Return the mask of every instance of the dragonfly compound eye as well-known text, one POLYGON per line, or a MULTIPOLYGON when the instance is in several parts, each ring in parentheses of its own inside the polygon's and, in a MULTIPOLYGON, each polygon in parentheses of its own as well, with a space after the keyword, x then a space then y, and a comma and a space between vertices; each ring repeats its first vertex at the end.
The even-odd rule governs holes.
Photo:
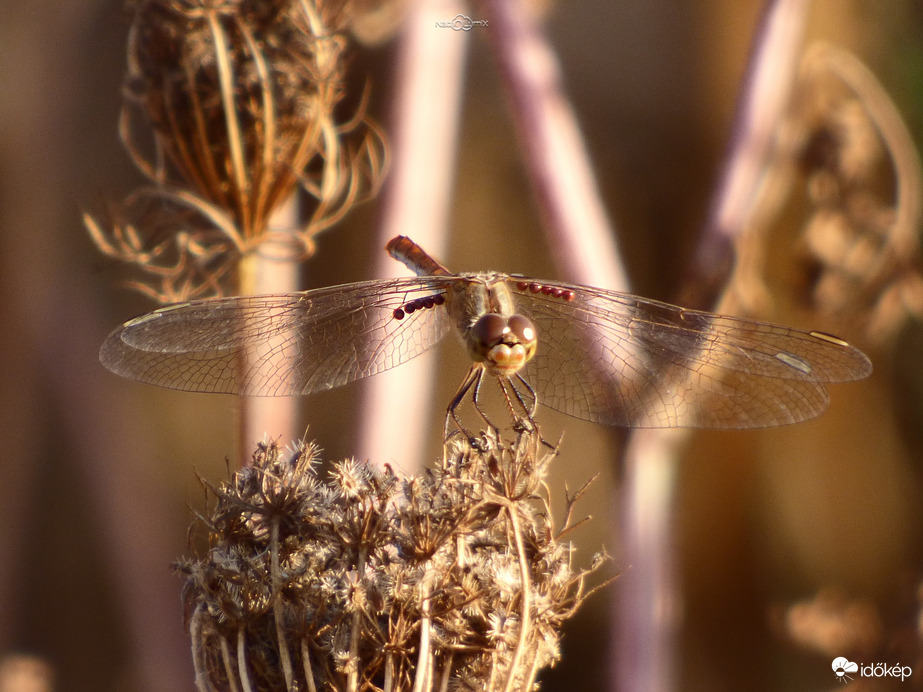
POLYGON ((536 341, 537 335, 535 326, 529 318, 521 315, 514 315, 508 319, 508 326, 519 342, 525 345, 532 344, 536 341))
POLYGON ((505 318, 498 314, 493 313, 489 313, 480 317, 471 329, 471 335, 473 338, 473 343, 477 351, 484 354, 493 346, 503 341, 505 336, 510 333, 510 329, 505 318))

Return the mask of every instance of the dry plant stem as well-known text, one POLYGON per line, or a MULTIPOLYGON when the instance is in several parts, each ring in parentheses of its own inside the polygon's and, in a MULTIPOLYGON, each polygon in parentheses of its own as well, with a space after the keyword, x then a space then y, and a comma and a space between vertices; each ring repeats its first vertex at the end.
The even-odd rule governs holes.
POLYGON ((451 676, 452 665, 454 659, 454 655, 450 653, 447 658, 446 662, 443 669, 443 673, 442 682, 440 686, 440 692, 447 692, 451 676))
POLYGON ((572 108, 564 91, 557 59, 528 3, 523 0, 483 0, 481 4, 489 19, 488 30, 503 82, 509 96, 516 130, 523 148, 529 175, 545 220, 544 227, 558 267, 563 275, 581 283, 626 291, 628 284, 627 275, 621 263, 615 237, 597 188, 588 154, 572 108))
MULTIPOLYGON (((299 266, 286 247, 272 247, 282 243, 287 229, 297 228, 299 215, 297 201, 294 196, 273 213, 269 221, 269 228, 278 228, 273 237, 260 248, 244 257, 239 266, 239 294, 259 294, 287 293, 299 290, 300 275, 299 266)), ((299 414, 298 399, 294 397, 244 397, 239 400, 239 444, 238 455, 240 467, 247 465, 251 459, 249 451, 253 445, 265 436, 282 440, 286 443, 297 438, 299 414)))
POLYGON ((524 685, 522 687, 523 690, 534 690, 535 682, 540 670, 540 666, 537 657, 533 657, 532 664, 529 670, 529 674, 525 681, 524 685))
POLYGON ((287 689, 293 689, 293 674, 288 644, 283 631, 284 605, 281 596, 281 582, 279 558, 279 516, 274 516, 271 521, 271 566, 273 583, 272 587, 273 593, 273 612, 277 642, 281 665, 286 682, 287 689))
POLYGON ((238 628, 237 647, 237 652, 238 674, 242 684, 243 692, 253 692, 249 677, 249 673, 247 669, 246 632, 245 627, 242 623, 238 628))
POLYGON ((384 686, 383 688, 384 692, 392 692, 394 684, 394 659, 392 653, 387 651, 385 659, 385 671, 384 686))
POLYGON ((673 667, 677 589, 673 557, 675 547, 672 538, 677 458, 688 437, 686 431, 637 430, 631 435, 625 453, 625 490, 620 516, 625 552, 630 565, 619 585, 615 643, 617 647, 613 673, 618 682, 617 689, 671 690, 675 688, 673 667))
MULTIPOLYGON (((204 639, 201 635, 201 627, 202 621, 200 609, 197 607, 191 618, 189 625, 189 631, 192 642, 192 647, 193 661, 195 673, 195 683, 196 687, 199 692, 208 692, 210 685, 205 660, 204 643, 204 639)), ((224 662, 226 669, 228 666, 228 662, 225 657, 224 662)))
POLYGON ((432 672, 431 649, 430 639, 432 622, 431 617, 431 571, 428 567, 424 573, 420 586, 421 596, 421 607, 419 652, 416 667, 416 678, 412 692, 423 692, 430 689, 430 681, 432 672))
MULTIPOLYGON (((243 256, 238 266, 238 292, 243 295, 251 294, 290 293, 298 290, 300 277, 295 255, 285 258, 287 248, 273 248, 268 246, 280 241, 279 237, 268 240, 264 249, 258 248, 243 256)), ((276 436, 292 441, 296 437, 297 403, 294 398, 251 398, 240 400, 239 419, 239 457, 241 467, 250 461, 249 451, 253 444, 265 435, 276 436)), ((237 117, 227 48, 216 18, 212 15, 210 20, 215 38, 222 98, 227 125, 234 180, 240 193, 249 187, 241 145, 240 126, 237 117)), ((272 92, 269 86, 270 76, 260 52, 254 44, 252 53, 261 78, 265 107, 263 111, 264 143, 262 153, 264 170, 272 170, 275 139, 275 116, 272 92)), ((272 229, 279 228, 278 234, 283 237, 287 229, 300 227, 297 197, 293 194, 273 212, 267 222, 270 237, 272 229)), ((301 141, 302 150, 315 140, 317 124, 315 120, 307 129, 301 141)), ((242 202, 239 206, 242 227, 247 228, 250 221, 248 204, 242 202)), ((265 194, 257 194, 253 196, 259 205, 265 203, 265 194)), ((260 184, 264 189, 269 181, 268 176, 261 176, 260 184)), ((306 14, 317 24, 312 12, 306 7, 306 14)))
MULTIPOLYGON (((511 531, 512 531, 519 561, 520 577, 522 581, 521 603, 520 608, 520 628, 519 635, 512 661, 510 665, 504 692, 512 692, 515 686, 517 676, 531 631, 531 609, 532 605, 531 588, 528 564, 522 539, 522 531, 515 504, 509 503, 506 507, 506 512, 509 518, 511 531)), ((531 686, 522 686, 522 690, 529 690, 531 686)))
MULTIPOLYGON (((362 618, 362 614, 357 608, 352 617, 352 624, 350 636, 350 657, 347 690, 350 692, 356 692, 358 689, 359 663, 360 627, 362 618)), ((358 552, 356 571, 356 579, 357 583, 361 581, 364 574, 367 557, 367 548, 363 545, 358 552)))
POLYGON ((317 688, 313 673, 311 662, 310 647, 307 639, 303 637, 301 640, 301 654, 304 672, 308 687, 308 692, 317 692, 317 688))
MULTIPOLYGON (((421 0, 412 4, 405 21, 397 64, 394 110, 391 115, 391 145, 393 164, 382 197, 382 215, 375 244, 380 248, 393 237, 414 228, 414 238, 436 256, 446 256, 448 248, 447 227, 455 162, 466 50, 469 38, 467 32, 434 29, 434 21, 450 19, 465 10, 464 3, 453 0, 421 0)), ((424 466, 424 426, 413 426, 420 431, 410 434, 406 422, 425 420, 433 395, 436 363, 431 354, 425 354, 398 368, 364 381, 357 456, 382 462, 400 458, 402 470, 411 472, 424 466)), ((403 276, 404 271, 380 250, 375 255, 375 277, 403 276)))
POLYGON ((230 648, 227 640, 222 638, 221 643, 221 647, 222 663, 225 669, 231 690, 231 692, 240 692, 240 689, 237 683, 236 675, 234 673, 233 665, 230 648))
POLYGON ((762 187, 762 180, 769 162, 779 124, 782 120, 789 101, 797 70, 810 0, 771 0, 766 6, 757 31, 742 89, 740 93, 731 137, 721 177, 713 195, 710 211, 697 246, 687 280, 682 290, 682 305, 707 310, 717 304, 733 267, 733 239, 746 230, 762 187))
MULTIPOLYGON (((672 561, 676 471, 679 453, 688 437, 687 431, 640 430, 633 433, 625 450, 626 490, 622 524, 632 569, 628 571, 619 591, 620 610, 613 673, 620 689, 668 690, 674 688, 676 595, 678 588, 672 561)), ((774 130, 782 118, 793 83, 809 2, 805 0, 775 0, 768 3, 757 33, 740 99, 732 139, 710 217, 700 240, 683 299, 694 307, 709 307, 716 301, 730 275, 733 259, 733 237, 746 231, 773 143, 774 130)))

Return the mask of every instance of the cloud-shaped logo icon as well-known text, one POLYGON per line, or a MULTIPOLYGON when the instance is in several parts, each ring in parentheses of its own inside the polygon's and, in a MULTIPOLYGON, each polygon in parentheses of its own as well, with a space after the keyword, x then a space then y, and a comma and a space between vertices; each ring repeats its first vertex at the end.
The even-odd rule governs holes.
POLYGON ((832 663, 832 668, 835 673, 837 680, 844 683, 844 684, 853 679, 847 673, 854 673, 858 672, 859 667, 857 663, 850 661, 844 657, 836 657, 832 663))
POLYGON ((468 31, 472 28, 473 22, 470 18, 459 13, 452 21, 452 28, 457 31, 462 31, 460 30, 468 31))

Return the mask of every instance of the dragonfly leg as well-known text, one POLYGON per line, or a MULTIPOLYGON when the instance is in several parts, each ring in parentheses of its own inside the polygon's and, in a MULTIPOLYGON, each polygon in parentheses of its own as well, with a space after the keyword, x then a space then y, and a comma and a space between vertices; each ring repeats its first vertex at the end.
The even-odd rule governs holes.
POLYGON ((494 425, 486 413, 481 407, 479 401, 481 385, 483 381, 483 375, 484 371, 483 367, 477 367, 477 377, 473 387, 472 398, 472 402, 475 409, 487 425, 489 430, 493 433, 495 439, 499 437, 500 432, 498 427, 494 425))
POLYGON ((482 364, 474 364, 471 368, 448 406, 444 431, 447 440, 449 436, 449 418, 453 420, 456 426, 468 439, 473 446, 478 446, 477 441, 462 424, 457 414, 457 408, 471 390, 475 408, 484 420, 492 427, 492 425, 477 403, 484 370, 482 364))
MULTIPOLYGON (((537 409, 538 401, 538 396, 534 389, 525 378, 517 373, 516 378, 524 390, 523 392, 516 386, 516 382, 511 378, 509 384, 518 402, 526 415, 525 418, 519 419, 520 423, 519 428, 525 432, 538 432, 538 426, 535 422, 534 417, 537 409)), ((547 441, 539 433, 539 439, 541 443, 553 451, 557 447, 547 441)))
POLYGON ((529 408, 523 399, 522 395, 517 389, 514 383, 511 379, 501 378, 497 378, 506 403, 508 411, 515 427, 524 424, 527 418, 531 423, 531 418, 529 415, 529 408), (526 418, 519 414, 513 400, 514 397, 526 418), (513 398, 509 395, 512 390, 513 398))
POLYGON ((499 383, 508 407, 511 416, 515 424, 531 428, 534 424, 534 416, 537 405, 537 395, 525 379, 517 374, 517 378, 525 391, 521 391, 513 379, 499 378, 499 383), (514 397, 523 415, 519 414, 516 406, 513 401, 514 397), (509 396, 511 391, 513 397, 509 396))
POLYGON ((527 380, 517 373, 516 378, 525 390, 525 398, 517 388, 515 383, 511 378, 510 383, 519 403, 530 421, 534 421, 534 417, 537 409, 538 402, 538 398, 537 394, 527 380), (526 403, 527 399, 529 403, 526 403))

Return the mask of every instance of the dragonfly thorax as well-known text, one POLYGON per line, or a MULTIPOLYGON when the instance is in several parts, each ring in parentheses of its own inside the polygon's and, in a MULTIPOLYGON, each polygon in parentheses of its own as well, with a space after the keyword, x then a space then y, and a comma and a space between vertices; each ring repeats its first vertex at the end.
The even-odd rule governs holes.
POLYGON ((504 377, 510 377, 516 374, 535 354, 537 343, 537 331, 530 318, 517 314, 508 317, 495 313, 486 313, 479 318, 466 334, 466 341, 471 358, 477 362, 483 363, 489 373, 504 377))

